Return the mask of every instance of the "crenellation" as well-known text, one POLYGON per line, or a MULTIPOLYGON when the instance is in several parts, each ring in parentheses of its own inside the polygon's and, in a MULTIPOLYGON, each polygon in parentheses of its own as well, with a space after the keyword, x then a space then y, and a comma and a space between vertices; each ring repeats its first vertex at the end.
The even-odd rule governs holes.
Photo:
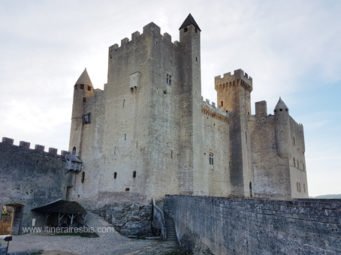
POLYGON ((64 157, 69 154, 69 152, 64 150, 61 150, 61 154, 59 154, 63 157, 64 157))
POLYGON ((21 147, 25 149, 30 149, 30 143, 29 142, 21 141, 19 143, 19 147, 21 147))
POLYGON ((214 118, 227 122, 228 112, 225 111, 221 108, 217 108, 214 102, 210 102, 209 99, 204 100, 206 101, 202 101, 202 108, 201 112, 214 118))
POLYGON ((45 146, 37 144, 36 146, 35 144, 34 150, 41 152, 44 152, 45 150, 45 146))
POLYGON ((223 89, 233 86, 235 86, 240 82, 242 86, 249 90, 250 92, 252 89, 252 77, 251 77, 241 69, 236 69, 238 70, 234 70, 233 74, 230 72, 223 74, 223 76, 219 75, 215 77, 215 86, 216 90, 220 87, 225 88, 223 89))
POLYGON ((161 31, 160 27, 155 24, 155 23, 152 22, 148 24, 143 27, 143 34, 148 34, 153 33, 151 34, 161 35, 160 31, 161 31))
POLYGON ((135 31, 137 32, 132 33, 131 38, 132 41, 136 41, 141 35, 139 31, 135 31))
POLYGON ((170 34, 168 33, 164 33, 163 35, 163 39, 168 42, 172 42, 172 39, 170 34))
POLYGON ((48 151, 49 154, 57 156, 59 154, 57 152, 59 151, 55 148, 49 148, 48 151))
POLYGON ((9 138, 5 137, 4 138, 3 136, 2 141, 3 144, 12 145, 14 144, 14 139, 9 138))
POLYGON ((124 47, 129 44, 129 38, 125 37, 127 38, 123 38, 121 41, 121 47, 124 47))

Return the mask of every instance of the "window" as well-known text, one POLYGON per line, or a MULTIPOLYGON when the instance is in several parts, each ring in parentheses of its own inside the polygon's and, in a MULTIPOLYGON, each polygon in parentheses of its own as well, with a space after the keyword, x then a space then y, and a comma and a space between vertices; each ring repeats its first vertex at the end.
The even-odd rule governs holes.
POLYGON ((299 182, 296 183, 297 187, 297 191, 300 192, 301 192, 301 183, 299 182))
POLYGON ((117 179, 117 172, 114 172, 114 179, 117 179))
POLYGON ((214 154, 213 153, 209 153, 209 165, 214 165, 214 154))
POLYGON ((91 122, 91 113, 86 113, 88 114, 84 114, 83 117, 83 124, 90 124, 91 122))
POLYGON ((223 107, 223 101, 221 101, 220 104, 221 107, 223 107))
POLYGON ((184 32, 187 32, 188 30, 188 28, 186 26, 184 29, 184 32))
POLYGON ((82 172, 81 181, 81 183, 84 183, 85 179, 85 172, 82 172))
POLYGON ((125 188, 125 191, 128 191, 126 192, 130 191, 130 188, 125 188))
POLYGON ((173 158, 173 150, 171 150, 171 156, 170 154, 172 160, 173 158))
POLYGON ((84 84, 80 84, 80 89, 84 89, 84 84))
POLYGON ((133 178, 136 178, 136 171, 133 171, 133 178))
POLYGON ((124 140, 126 140, 127 136, 127 134, 124 134, 124 140))
POLYGON ((91 91, 91 87, 89 86, 87 86, 87 90, 90 91, 91 91))
POLYGON ((87 102, 86 101, 86 97, 83 97, 83 103, 87 102))
POLYGON ((122 107, 124 108, 125 104, 125 99, 123 99, 122 107))
POLYGON ((166 74, 166 83, 167 85, 171 85, 172 83, 172 76, 170 74, 166 74))

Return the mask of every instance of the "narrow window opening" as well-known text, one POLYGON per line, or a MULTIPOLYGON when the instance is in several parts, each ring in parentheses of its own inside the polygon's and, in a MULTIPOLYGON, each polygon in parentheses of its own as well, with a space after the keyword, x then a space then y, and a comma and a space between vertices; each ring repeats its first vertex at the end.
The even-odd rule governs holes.
POLYGON ((124 108, 125 104, 125 99, 123 99, 122 107, 124 108))
POLYGON ((214 154, 213 153, 209 153, 209 165, 214 165, 214 154))
POLYGON ((84 183, 85 179, 85 172, 82 172, 81 181, 81 183, 84 183))
POLYGON ((250 197, 254 196, 252 194, 252 182, 249 182, 249 185, 250 197))
POLYGON ((127 136, 127 134, 124 134, 124 140, 126 140, 127 136))
POLYGON ((90 91, 91 91, 91 87, 89 86, 87 86, 87 90, 90 91))
POLYGON ((125 188, 125 191, 128 191, 126 192, 130 191, 130 188, 125 188))
POLYGON ((221 107, 223 107, 223 101, 221 101, 220 104, 221 107))
POLYGON ((187 32, 188 30, 188 28, 186 26, 184 29, 184 32, 187 32))
POLYGON ((117 179, 117 172, 114 172, 114 179, 117 179))
POLYGON ((80 84, 80 89, 84 89, 84 84, 80 84))
POLYGON ((173 159, 173 150, 171 150, 171 159, 173 159))
POLYGON ((136 178, 136 171, 133 171, 133 178, 136 178))
POLYGON ((282 111, 284 110, 280 108, 280 111, 282 111))
POLYGON ((86 101, 86 97, 83 97, 83 103, 87 102, 86 101))
POLYGON ((172 76, 170 74, 166 74, 166 83, 167 85, 171 85, 172 83, 172 76))
POLYGON ((198 57, 195 58, 196 62, 198 62, 198 57))

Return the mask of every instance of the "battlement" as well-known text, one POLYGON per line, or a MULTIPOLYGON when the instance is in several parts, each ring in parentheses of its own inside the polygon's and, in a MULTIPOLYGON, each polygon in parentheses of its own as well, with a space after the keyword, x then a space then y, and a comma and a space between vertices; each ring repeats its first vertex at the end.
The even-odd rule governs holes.
POLYGON ((178 47, 180 43, 178 41, 172 42, 172 38, 170 34, 166 33, 165 32, 162 36, 160 27, 155 24, 156 23, 151 22, 143 27, 143 31, 142 35, 139 31, 137 31, 131 34, 131 41, 130 39, 126 37, 121 40, 121 45, 115 44, 109 47, 109 53, 111 56, 116 52, 118 52, 125 48, 129 47, 129 46, 139 42, 144 37, 152 35, 152 36, 159 37, 160 40, 163 41, 167 42, 171 44, 175 47, 178 47))
POLYGON ((64 158, 69 152, 64 150, 63 149, 59 155, 58 153, 58 149, 54 148, 48 148, 48 151, 45 151, 45 146, 37 144, 38 145, 34 145, 34 149, 30 149, 30 143, 25 141, 19 141, 19 145, 14 145, 14 139, 5 137, 3 137, 1 143, 0 141, 0 145, 3 144, 1 145, 11 146, 16 148, 20 148, 24 150, 31 151, 35 151, 40 153, 44 153, 51 156, 59 157, 64 158))
POLYGON ((229 114, 221 108, 217 107, 215 103, 216 102, 210 102, 207 98, 205 101, 203 99, 202 103, 202 113, 210 116, 217 119, 227 122, 229 114))
POLYGON ((222 87, 224 88, 230 86, 236 86, 240 80, 240 84, 250 91, 252 90, 252 77, 250 76, 245 72, 241 69, 236 69, 238 70, 234 70, 233 74, 230 72, 226 73, 222 76, 220 75, 215 77, 215 87, 216 91, 217 89, 222 87))

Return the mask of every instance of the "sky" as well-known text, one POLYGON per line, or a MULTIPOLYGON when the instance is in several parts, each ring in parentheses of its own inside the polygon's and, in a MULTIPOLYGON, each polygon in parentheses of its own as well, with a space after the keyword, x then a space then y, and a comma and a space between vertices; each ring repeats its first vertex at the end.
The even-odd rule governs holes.
POLYGON ((306 162, 309 192, 311 196, 326 194, 341 194, 341 20, 341 1, 288 0, 210 1, 205 0, 189 1, 159 1, 53 0, 47 1, 1 0, 0 7, 0 137, 12 137, 17 145, 21 141, 31 142, 31 148, 35 143, 64 150, 68 148, 73 90, 73 86, 86 66, 95 88, 102 88, 107 79, 107 61, 108 47, 131 35, 135 31, 142 31, 143 26, 152 21, 161 27, 161 32, 171 33, 173 41, 180 39, 178 29, 188 14, 192 13, 202 31, 201 36, 202 92, 204 97, 215 102, 214 77, 240 68, 246 71, 253 79, 252 103, 265 99, 268 103, 268 112, 271 113, 280 96, 285 101, 293 118, 304 125, 306 148, 306 162))

